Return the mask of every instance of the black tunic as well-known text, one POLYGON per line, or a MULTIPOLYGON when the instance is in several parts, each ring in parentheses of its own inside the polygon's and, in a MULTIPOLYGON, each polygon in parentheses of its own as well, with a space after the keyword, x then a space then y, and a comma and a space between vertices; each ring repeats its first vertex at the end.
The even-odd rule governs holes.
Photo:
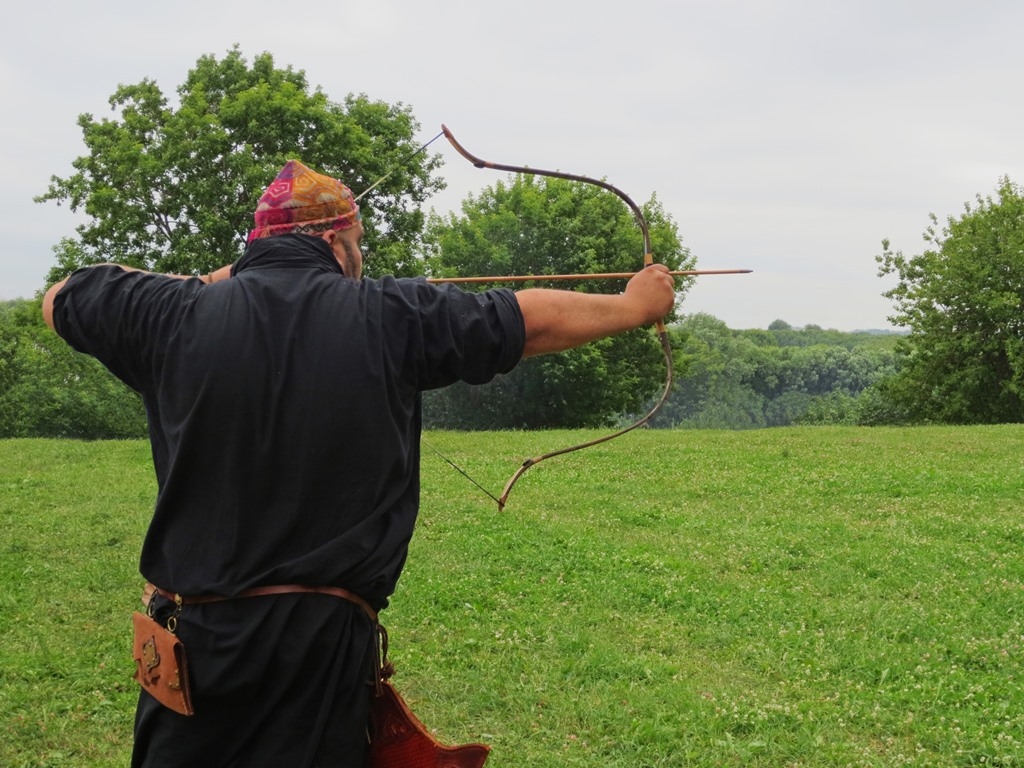
MULTIPOLYGON (((514 293, 501 289, 478 295, 409 279, 351 280, 343 276, 327 244, 317 237, 287 235, 256 241, 234 267, 232 278, 212 285, 106 266, 76 271, 54 301, 54 327, 74 348, 93 355, 144 397, 159 493, 139 565, 143 576, 160 587, 186 595, 232 595, 252 586, 293 583, 344 586, 379 608, 386 606, 404 564, 418 509, 420 392, 460 380, 480 384, 514 367, 522 353, 526 332, 514 293)), ((135 766, 359 766, 351 751, 361 737, 371 645, 370 623, 348 602, 317 595, 294 595, 186 607, 178 626, 192 665, 196 716, 184 719, 141 697, 137 721, 135 766)))

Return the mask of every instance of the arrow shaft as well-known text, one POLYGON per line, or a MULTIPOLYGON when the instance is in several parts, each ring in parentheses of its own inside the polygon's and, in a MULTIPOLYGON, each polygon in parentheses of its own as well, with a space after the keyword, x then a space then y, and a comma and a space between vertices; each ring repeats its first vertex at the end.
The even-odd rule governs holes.
MULTIPOLYGON (((628 279, 634 276, 637 272, 614 272, 610 273, 592 273, 541 275, 447 277, 435 278, 427 278, 427 282, 434 283, 487 283, 510 282, 555 281, 589 280, 594 279, 628 279)), ((712 275, 745 274, 753 271, 749 269, 723 269, 721 270, 677 270, 666 273, 673 276, 691 276, 712 275)))

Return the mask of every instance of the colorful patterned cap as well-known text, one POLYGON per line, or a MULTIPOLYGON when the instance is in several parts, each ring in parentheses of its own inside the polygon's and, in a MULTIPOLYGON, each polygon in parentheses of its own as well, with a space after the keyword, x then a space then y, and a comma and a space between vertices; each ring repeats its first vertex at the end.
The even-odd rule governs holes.
POLYGON ((350 189, 339 181, 311 170, 298 160, 289 160, 260 198, 255 214, 255 228, 249 233, 248 241, 286 233, 317 234, 331 229, 342 230, 351 228, 360 219, 359 208, 350 189))

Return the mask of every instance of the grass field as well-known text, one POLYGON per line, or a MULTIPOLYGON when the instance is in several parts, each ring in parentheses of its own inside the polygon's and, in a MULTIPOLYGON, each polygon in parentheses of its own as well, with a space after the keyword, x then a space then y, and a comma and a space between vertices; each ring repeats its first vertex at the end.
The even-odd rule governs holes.
MULTIPOLYGON (((434 455, 424 452, 422 513, 406 571, 384 620, 391 634, 396 684, 419 715, 447 742, 482 740, 494 746, 487 768, 726 766, 1024 766, 1024 426, 914 429, 808 428, 745 432, 639 431, 614 442, 542 464, 521 479, 504 512, 434 455)), ((0 454, 0 767, 126 766, 136 693, 130 656, 130 617, 142 586, 135 565, 154 490, 147 445, 137 442, 4 441, 0 454)), ((582 433, 432 434, 426 438, 486 486, 498 490, 523 457, 579 439, 582 433)))

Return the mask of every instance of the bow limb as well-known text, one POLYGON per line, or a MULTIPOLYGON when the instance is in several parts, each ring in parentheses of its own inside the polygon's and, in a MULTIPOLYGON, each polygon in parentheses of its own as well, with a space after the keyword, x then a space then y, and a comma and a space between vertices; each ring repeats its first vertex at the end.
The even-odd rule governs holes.
MULTIPOLYGON (((512 488, 528 469, 545 460, 610 441, 649 422, 668 398, 672 388, 674 371, 672 351, 665 326, 662 320, 657 320, 656 329, 665 359, 666 377, 661 396, 650 410, 638 420, 624 428, 605 436, 526 459, 507 483, 501 495, 497 500, 499 511, 504 509, 512 488)), ((639 206, 622 190, 602 180, 570 173, 496 163, 484 160, 467 151, 456 139, 446 126, 442 124, 442 132, 457 152, 477 167, 515 173, 546 176, 596 185, 616 195, 629 207, 642 233, 644 250, 643 263, 644 269, 654 263, 648 224, 639 206)))
POLYGON ((515 173, 545 176, 593 184, 613 193, 621 199, 631 210, 642 232, 645 252, 644 266, 650 265, 653 261, 648 224, 639 206, 622 190, 605 181, 582 175, 536 168, 495 163, 484 160, 468 152, 455 138, 450 130, 442 123, 442 132, 456 151, 476 167, 515 173))

